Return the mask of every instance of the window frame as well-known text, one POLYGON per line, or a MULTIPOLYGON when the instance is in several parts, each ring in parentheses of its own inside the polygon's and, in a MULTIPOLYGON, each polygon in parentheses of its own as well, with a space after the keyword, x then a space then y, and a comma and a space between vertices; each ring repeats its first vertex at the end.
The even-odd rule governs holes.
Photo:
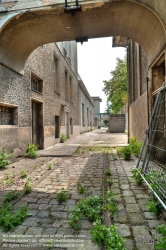
POLYGON ((0 126, 9 126, 18 125, 18 106, 11 105, 2 103, 0 103, 0 126), (4 122, 2 123, 3 120, 9 121, 11 122, 4 122))
POLYGON ((60 94, 60 90, 59 75, 59 58, 57 57, 58 56, 54 54, 53 61, 53 74, 54 88, 54 92, 57 92, 55 93, 60 94))
POLYGON ((31 80, 30 85, 31 83, 30 87, 31 91, 33 91, 40 94, 43 94, 43 80, 41 78, 31 71, 31 80), (37 89, 32 88, 33 84, 32 86, 32 80, 35 81, 36 81, 36 87, 37 89))

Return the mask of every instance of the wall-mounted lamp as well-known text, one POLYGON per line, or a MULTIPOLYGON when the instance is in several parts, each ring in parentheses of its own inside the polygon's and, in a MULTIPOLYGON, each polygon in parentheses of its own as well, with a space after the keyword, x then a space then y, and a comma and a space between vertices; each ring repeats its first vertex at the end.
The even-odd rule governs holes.
POLYGON ((76 5, 68 5, 68 4, 67 0, 65 0, 65 5, 64 10, 65 14, 71 13, 72 16, 74 16, 75 12, 81 12, 81 7, 78 3, 78 0, 76 0, 76 5))
POLYGON ((88 42, 88 37, 82 37, 78 38, 75 38, 76 43, 77 42, 81 42, 79 43, 83 44, 83 42, 88 42))

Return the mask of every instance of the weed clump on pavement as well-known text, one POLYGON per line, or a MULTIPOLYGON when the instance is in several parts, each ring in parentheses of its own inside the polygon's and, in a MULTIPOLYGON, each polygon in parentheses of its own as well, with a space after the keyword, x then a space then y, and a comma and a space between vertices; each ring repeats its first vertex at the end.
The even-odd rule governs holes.
POLYGON ((25 195, 26 194, 28 194, 32 192, 32 186, 33 188, 32 179, 30 178, 28 178, 24 186, 25 195))
POLYGON ((16 200, 19 196, 19 192, 13 190, 4 195, 3 202, 5 203, 9 202, 13 200, 16 200))
POLYGON ((64 189, 63 187, 60 193, 59 192, 56 199, 59 201, 59 205, 60 204, 64 201, 65 201, 69 198, 68 193, 68 191, 64 190, 64 189))
POLYGON ((6 168, 9 163, 10 165, 10 161, 7 159, 10 159, 12 156, 12 154, 7 154, 6 150, 3 150, 1 154, 0 155, 0 169, 5 169, 6 168))
POLYGON ((26 150, 25 157, 30 158, 35 158, 38 156, 37 149, 38 151, 38 146, 34 144, 30 143, 29 142, 26 150))
POLYGON ((60 142, 63 143, 66 141, 67 141, 67 136, 66 135, 62 133, 61 135, 60 142))

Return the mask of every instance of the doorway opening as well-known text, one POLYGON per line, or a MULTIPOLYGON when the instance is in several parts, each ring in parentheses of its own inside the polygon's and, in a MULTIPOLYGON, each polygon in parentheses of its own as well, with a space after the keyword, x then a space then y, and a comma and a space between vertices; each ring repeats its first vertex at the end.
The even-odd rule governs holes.
POLYGON ((37 144, 41 150, 44 146, 44 137, 43 120, 43 103, 32 100, 32 143, 37 144))
POLYGON ((59 116, 55 116, 55 138, 59 138, 60 137, 59 132, 60 131, 59 128, 59 116))

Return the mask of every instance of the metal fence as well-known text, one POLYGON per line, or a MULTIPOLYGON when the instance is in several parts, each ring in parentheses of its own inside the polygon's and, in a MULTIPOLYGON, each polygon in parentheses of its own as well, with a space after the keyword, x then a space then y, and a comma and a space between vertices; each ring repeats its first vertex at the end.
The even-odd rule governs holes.
POLYGON ((166 83, 164 83, 157 96, 151 119, 149 124, 141 151, 139 159, 136 167, 139 168, 142 177, 149 187, 153 193, 166 210, 166 83))

